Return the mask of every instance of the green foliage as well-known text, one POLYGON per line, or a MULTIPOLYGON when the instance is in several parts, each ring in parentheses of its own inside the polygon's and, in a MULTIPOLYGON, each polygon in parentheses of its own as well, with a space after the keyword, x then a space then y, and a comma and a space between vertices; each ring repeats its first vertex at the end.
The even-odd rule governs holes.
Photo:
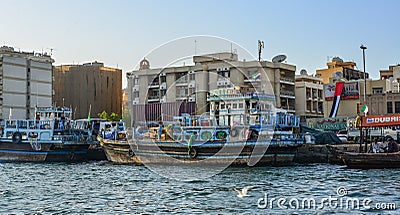
POLYGON ((122 116, 117 114, 113 112, 110 114, 109 114, 105 111, 103 111, 103 112, 99 114, 99 118, 108 120, 109 121, 120 121, 122 118, 122 116))
POLYGON ((103 111, 103 112, 99 114, 99 118, 104 119, 108 120, 106 119, 108 119, 108 115, 106 111, 103 111))

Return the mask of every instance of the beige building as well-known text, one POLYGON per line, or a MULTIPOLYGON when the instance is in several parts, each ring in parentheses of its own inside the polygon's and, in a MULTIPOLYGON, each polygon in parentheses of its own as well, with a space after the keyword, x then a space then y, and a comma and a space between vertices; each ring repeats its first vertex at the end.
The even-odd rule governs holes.
POLYGON ((392 77, 399 82, 400 82, 400 64, 396 65, 389 66, 389 69, 387 70, 380 70, 380 79, 390 79, 392 77))
POLYGON ((199 56, 194 56, 193 61, 194 65, 160 68, 152 69, 148 60, 145 59, 141 61, 139 70, 137 70, 127 73, 128 82, 129 104, 134 105, 139 104, 172 102, 183 101, 196 103, 196 114, 201 114, 208 111, 207 96, 210 90, 227 87, 236 86, 253 86, 259 91, 272 94, 275 93, 276 99, 276 106, 287 110, 293 113, 295 112, 295 75, 296 67, 282 62, 256 61, 239 61, 236 53, 216 53, 212 54, 199 56), (262 72, 263 69, 266 75, 262 72))
POLYGON ((45 53, 40 53, 15 51, 13 47, 4 46, 0 48, 0 119, 6 119, 10 118, 15 119, 33 119, 34 117, 35 106, 52 106, 52 84, 52 64, 54 61, 51 56, 45 53))
POLYGON ((98 114, 105 111, 109 114, 113 112, 120 115, 122 114, 122 69, 105 67, 103 63, 94 62, 92 63, 86 63, 82 65, 67 65, 55 66, 53 70, 54 78, 54 102, 56 105, 63 106, 72 107, 74 114, 74 118, 87 118, 90 106, 91 106, 91 117, 93 118, 98 117, 98 114))
MULTIPOLYGON (((320 76, 323 79, 323 83, 326 84, 331 83, 329 78, 335 78, 334 76, 339 73, 341 73, 342 77, 340 78, 343 78, 349 81, 352 80, 364 79, 364 73, 353 68, 357 65, 356 64, 355 62, 343 62, 343 60, 338 57, 334 57, 331 62, 327 62, 327 67, 329 68, 316 70, 316 74, 320 76)), ((366 74, 366 79, 368 79, 370 74, 366 73, 366 74)))
MULTIPOLYGON (((373 80, 369 79, 365 81, 367 85, 366 92, 366 99, 369 112, 368 114, 374 115, 377 114, 386 114, 386 103, 391 101, 395 101, 397 97, 395 96, 399 91, 399 84, 396 80, 392 81, 387 79, 379 80, 373 80)), ((352 117, 360 114, 360 110, 364 102, 364 80, 359 80, 355 81, 346 82, 345 84, 356 84, 359 92, 358 98, 351 98, 347 99, 342 95, 337 115, 338 117, 341 116, 352 117)), ((325 112, 323 117, 328 117, 330 113, 333 101, 329 100, 329 102, 325 97, 324 108, 325 112)), ((324 85, 325 88, 328 86, 329 85, 324 85)), ((326 88, 325 90, 324 88, 325 92, 326 95, 326 88)))
POLYGON ((324 97, 323 89, 322 78, 318 77, 319 76, 308 75, 306 71, 302 70, 299 75, 296 75, 295 80, 296 80, 295 87, 296 102, 295 107, 297 116, 300 116, 301 121, 304 122, 306 118, 315 118, 324 117, 323 105, 324 97))

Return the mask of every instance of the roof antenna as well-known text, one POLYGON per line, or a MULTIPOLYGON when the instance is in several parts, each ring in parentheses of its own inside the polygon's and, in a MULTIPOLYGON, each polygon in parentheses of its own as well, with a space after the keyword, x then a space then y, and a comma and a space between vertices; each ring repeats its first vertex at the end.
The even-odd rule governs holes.
POLYGON ((262 50, 264 47, 264 41, 258 40, 258 53, 259 55, 258 60, 261 61, 261 56, 262 50))
POLYGON ((195 44, 194 51, 195 56, 197 53, 197 40, 194 40, 194 46, 195 44))

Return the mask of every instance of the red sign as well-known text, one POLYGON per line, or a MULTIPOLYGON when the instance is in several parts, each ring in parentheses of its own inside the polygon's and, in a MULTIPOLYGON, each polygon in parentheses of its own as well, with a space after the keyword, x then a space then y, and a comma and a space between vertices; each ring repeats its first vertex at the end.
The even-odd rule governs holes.
POLYGON ((398 126, 400 125, 400 114, 391 114, 393 115, 377 116, 367 116, 362 118, 362 127, 373 127, 398 126))

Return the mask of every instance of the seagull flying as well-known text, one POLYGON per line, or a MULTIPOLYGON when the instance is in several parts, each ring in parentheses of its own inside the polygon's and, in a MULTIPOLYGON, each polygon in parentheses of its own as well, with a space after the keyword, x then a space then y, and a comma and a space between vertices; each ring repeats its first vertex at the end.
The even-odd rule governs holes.
POLYGON ((243 188, 241 189, 243 190, 239 190, 235 188, 234 189, 238 194, 237 196, 240 198, 242 198, 246 196, 250 196, 248 195, 247 194, 248 190, 251 188, 253 188, 253 186, 247 186, 243 188))

